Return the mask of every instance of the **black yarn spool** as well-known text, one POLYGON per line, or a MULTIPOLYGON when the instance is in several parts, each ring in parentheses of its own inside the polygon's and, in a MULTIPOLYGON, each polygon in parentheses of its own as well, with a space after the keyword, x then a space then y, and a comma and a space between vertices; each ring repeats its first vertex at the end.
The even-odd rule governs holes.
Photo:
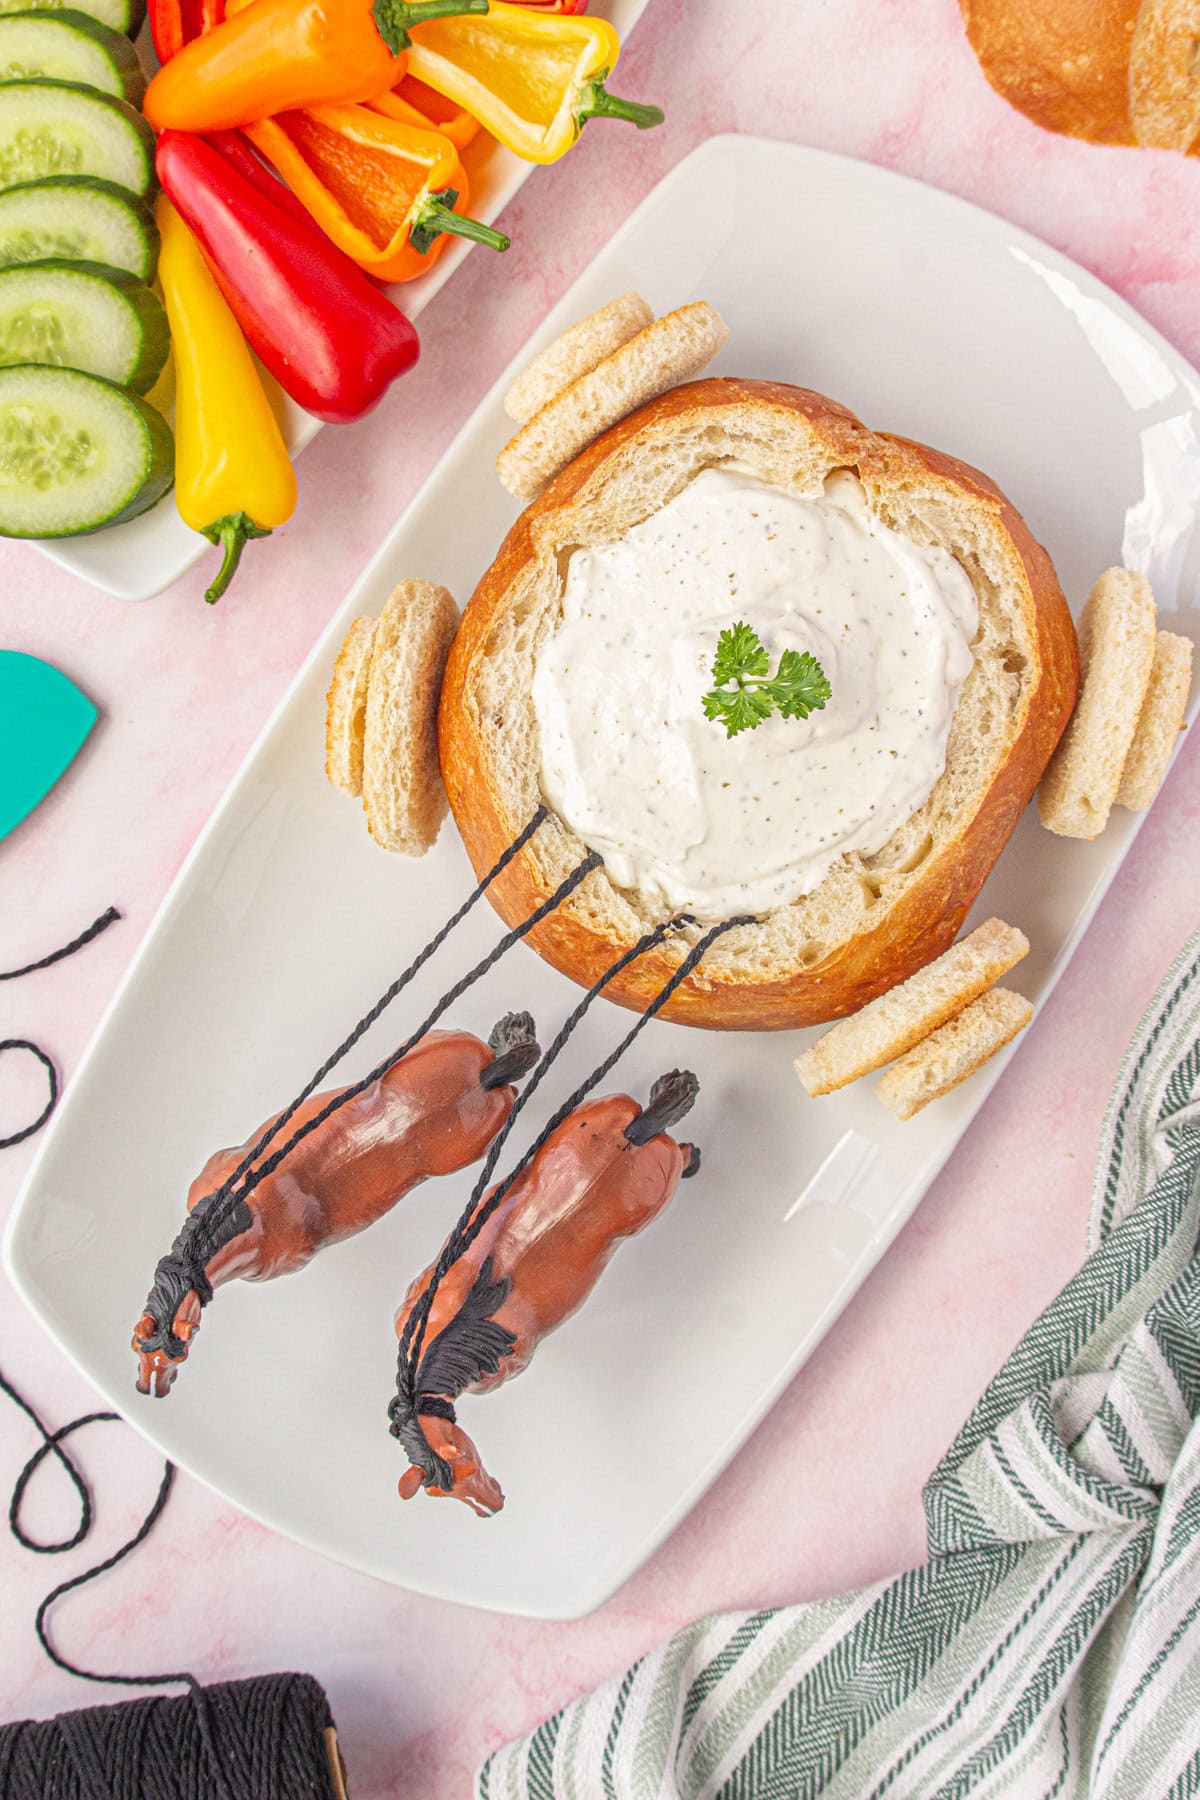
MULTIPOLYGON (((217 1780, 192 1694, 176 1698, 156 1696, 66 1713, 43 1722, 26 1721, 0 1727, 0 1795, 5 1800, 211 1800, 217 1780)), ((346 1792, 328 1700, 319 1682, 305 1674, 283 1673, 205 1687, 202 1692, 211 1734, 224 1771, 225 1783, 237 1800, 345 1800, 346 1792)))

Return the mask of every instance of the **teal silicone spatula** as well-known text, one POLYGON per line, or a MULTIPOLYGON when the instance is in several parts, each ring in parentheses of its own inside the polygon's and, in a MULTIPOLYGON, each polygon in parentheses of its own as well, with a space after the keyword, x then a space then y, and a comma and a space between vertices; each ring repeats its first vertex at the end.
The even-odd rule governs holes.
POLYGON ((0 839, 4 838, 37 806, 72 762, 95 723, 98 709, 62 672, 36 657, 12 650, 0 650, 0 839))

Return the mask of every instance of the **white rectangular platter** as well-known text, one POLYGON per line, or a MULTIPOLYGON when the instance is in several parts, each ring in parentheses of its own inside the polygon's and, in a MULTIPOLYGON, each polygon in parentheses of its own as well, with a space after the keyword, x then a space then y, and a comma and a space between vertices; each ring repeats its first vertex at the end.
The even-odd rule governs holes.
MULTIPOLYGON (((378 609, 398 577, 421 573, 466 598, 516 512, 491 468, 506 431, 501 384, 487 397, 346 601, 196 846, 71 1085, 16 1210, 5 1253, 14 1281, 56 1340, 118 1408, 168 1455, 254 1516, 331 1556, 397 1584, 463 1603, 546 1617, 577 1617, 608 1597, 684 1516, 764 1414, 907 1220, 1000 1072, 1001 1062, 906 1126, 893 1121, 865 1083, 817 1103, 801 1094, 790 1061, 809 1034, 721 1036, 654 1024, 619 1073, 635 1094, 670 1066, 693 1066, 703 1090, 687 1129, 704 1147, 704 1172, 646 1234, 620 1252, 585 1310, 542 1347, 530 1371, 494 1396, 462 1402, 462 1419, 508 1494, 505 1512, 486 1525, 452 1502, 397 1501, 402 1459, 384 1417, 394 1371, 393 1307, 461 1210, 471 1175, 418 1190, 386 1221, 286 1281, 222 1288, 171 1397, 158 1403, 135 1396, 129 1337, 154 1267, 182 1219, 186 1185, 214 1146, 236 1142, 290 1097, 465 893, 469 870, 452 826, 424 861, 390 858, 370 844, 359 811, 322 779, 323 696, 334 651, 351 616, 378 609)), ((732 328, 722 370, 810 384, 852 405, 869 423, 931 441, 991 472, 1025 511, 1076 601, 1102 567, 1122 559, 1151 575, 1168 624, 1197 635, 1200 383, 1179 356, 1100 283, 1044 245, 955 199, 870 166, 797 147, 726 137, 695 151, 647 199, 533 336, 532 350, 608 298, 636 285, 659 312, 701 295, 719 306, 732 328), (772 233, 741 229, 763 191, 772 193, 772 233)), ((1092 845, 1054 839, 1027 816, 978 905, 1024 927, 1034 946, 1015 983, 1042 1002, 1137 833, 1138 819, 1125 813, 1092 845)), ((484 1030, 508 1007, 530 1006, 547 1041, 577 992, 521 946, 453 1012, 452 1023, 484 1030)), ((357 1050, 342 1080, 367 1069, 497 935, 485 906, 357 1050)), ((630 1022, 598 1004, 526 1127, 530 1133, 630 1022)))
MULTIPOLYGON (((36 546, 50 561, 118 598, 137 601, 152 598, 183 575, 209 548, 179 517, 171 494, 149 512, 124 525, 82 538, 38 541, 36 546)), ((464 164, 471 182, 470 214, 492 225, 536 168, 502 146, 481 136, 464 152, 464 164)), ((415 323, 473 247, 465 239, 451 239, 426 275, 388 290, 395 303, 415 323)), ((321 422, 292 403, 267 377, 268 390, 275 400, 288 446, 295 457, 322 428, 321 422)), ((614 23, 624 44, 649 0, 594 0, 589 11, 614 23)))

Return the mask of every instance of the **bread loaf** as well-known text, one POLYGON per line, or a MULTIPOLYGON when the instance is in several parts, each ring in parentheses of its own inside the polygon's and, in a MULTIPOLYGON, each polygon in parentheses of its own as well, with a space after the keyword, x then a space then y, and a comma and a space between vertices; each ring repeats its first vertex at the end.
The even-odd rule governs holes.
POLYGON ((1100 144, 1155 147, 1196 154, 1200 132, 1200 62, 1194 53, 1200 33, 1196 0, 959 0, 970 41, 989 83, 1004 99, 1043 128, 1100 144))
MULTIPOLYGON (((702 469, 732 462, 752 478, 817 498, 833 471, 854 470, 872 510, 911 540, 947 550, 968 574, 980 609, 973 666, 958 696, 942 774, 924 802, 875 853, 845 852, 812 892, 724 935, 673 997, 664 1016, 696 1025, 746 1029, 785 1028, 824 1022, 856 1011, 947 949, 1026 805, 1072 711, 1079 677, 1071 617, 1048 558, 1011 504, 986 477, 941 452, 868 430, 847 409, 812 392, 772 382, 711 378, 676 388, 617 424, 580 453, 518 519, 466 610, 449 657, 439 717, 440 764, 454 817, 476 871, 485 872, 525 826, 540 803, 538 730, 530 694, 535 658, 557 622, 565 568, 575 547, 611 542, 678 494, 702 469)), ((576 980, 590 985, 663 914, 638 893, 618 890, 601 868, 528 939, 549 961, 576 980)), ((554 816, 490 887, 488 896, 509 924, 524 920, 579 862, 586 847, 554 816)), ((643 1010, 699 934, 690 926, 630 965, 606 991, 626 1006, 643 1010)))

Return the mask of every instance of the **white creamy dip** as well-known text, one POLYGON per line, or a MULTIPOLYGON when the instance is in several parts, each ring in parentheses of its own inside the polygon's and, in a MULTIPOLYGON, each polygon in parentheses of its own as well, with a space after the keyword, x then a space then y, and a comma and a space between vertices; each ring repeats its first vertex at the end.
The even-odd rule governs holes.
POLYGON ((574 551, 566 575, 560 625, 540 649, 533 682, 544 797, 584 842, 602 854, 613 883, 707 920, 765 911, 812 891, 843 851, 876 851, 926 799, 943 770, 950 725, 961 686, 972 666, 978 606, 968 576, 948 552, 919 546, 872 515, 858 479, 843 471, 829 478, 823 498, 804 499, 737 473, 710 469, 616 543, 574 551), (812 652, 831 683, 832 698, 806 720, 772 717, 732 739, 702 712, 719 633, 738 619, 752 625, 769 651, 772 674, 784 649, 812 652))

